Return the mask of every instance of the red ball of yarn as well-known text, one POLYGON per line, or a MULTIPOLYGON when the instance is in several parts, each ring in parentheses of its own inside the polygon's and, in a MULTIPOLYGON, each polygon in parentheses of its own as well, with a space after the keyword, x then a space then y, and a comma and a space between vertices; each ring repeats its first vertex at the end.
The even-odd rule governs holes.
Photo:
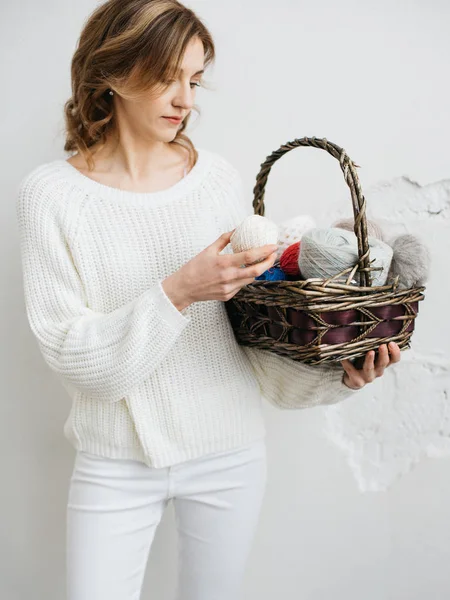
POLYGON ((300 251, 300 247, 301 241, 297 241, 286 248, 280 257, 279 263, 281 268, 286 274, 294 276, 300 276, 300 271, 298 261, 300 251))

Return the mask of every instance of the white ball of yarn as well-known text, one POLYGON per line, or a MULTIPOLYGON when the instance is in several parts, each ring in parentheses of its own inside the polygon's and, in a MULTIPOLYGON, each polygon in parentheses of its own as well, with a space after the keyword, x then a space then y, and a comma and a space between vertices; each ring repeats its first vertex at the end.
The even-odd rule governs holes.
POLYGON ((279 228, 277 257, 279 258, 286 248, 290 246, 294 243, 301 240, 304 233, 310 229, 317 227, 316 223, 312 217, 308 215, 299 215, 295 217, 287 220, 280 224, 279 228))
POLYGON ((277 244, 278 234, 278 226, 272 221, 266 217, 254 214, 245 218, 234 231, 230 238, 231 247, 234 253, 239 253, 257 247, 263 246, 269 244, 277 244))
MULTIPOLYGON (((337 274, 345 269, 352 267, 359 261, 357 239, 354 233, 343 229, 337 228, 320 229, 316 228, 305 233, 302 239, 299 261, 299 268, 304 279, 315 278, 327 279, 332 276, 337 274)), ((368 236, 370 254, 371 266, 384 268, 380 271, 371 271, 372 281, 372 286, 380 286, 386 283, 387 277, 393 254, 392 248, 387 244, 377 238, 368 236)), ((345 282, 349 273, 333 280, 340 283, 345 282)))

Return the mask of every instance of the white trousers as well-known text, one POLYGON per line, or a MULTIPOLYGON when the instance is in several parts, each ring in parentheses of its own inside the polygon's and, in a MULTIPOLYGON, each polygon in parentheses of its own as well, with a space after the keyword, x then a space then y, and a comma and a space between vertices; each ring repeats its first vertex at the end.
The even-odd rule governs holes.
POLYGON ((164 468, 152 468, 137 460, 105 458, 81 451, 77 453, 70 482, 67 507, 66 558, 67 600, 139 600, 149 553, 156 529, 169 501, 173 499, 178 539, 178 575, 176 600, 239 600, 247 560, 258 521, 266 484, 266 447, 263 439, 248 446, 195 459, 164 468))

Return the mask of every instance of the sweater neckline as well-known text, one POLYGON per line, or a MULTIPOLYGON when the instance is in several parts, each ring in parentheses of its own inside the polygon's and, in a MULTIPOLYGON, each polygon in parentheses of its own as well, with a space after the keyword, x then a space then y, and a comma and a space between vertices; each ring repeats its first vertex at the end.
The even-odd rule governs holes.
POLYGON ((198 154, 197 161, 188 173, 180 180, 168 188, 153 192, 137 192, 129 190, 125 190, 104 184, 96 181, 87 176, 82 173, 65 159, 56 159, 54 163, 64 174, 66 178, 76 184, 81 189, 85 191, 91 192, 100 197, 116 202, 122 202, 136 204, 146 203, 153 205, 168 202, 178 198, 184 195, 199 183, 209 166, 212 158, 211 154, 202 148, 196 148, 198 154))

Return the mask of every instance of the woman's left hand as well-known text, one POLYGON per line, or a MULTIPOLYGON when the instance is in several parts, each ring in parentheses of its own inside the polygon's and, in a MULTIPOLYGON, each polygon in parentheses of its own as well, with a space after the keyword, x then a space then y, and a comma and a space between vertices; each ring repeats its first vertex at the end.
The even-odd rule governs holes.
POLYGON ((372 382, 377 378, 383 375, 385 369, 392 364, 400 361, 401 352, 399 347, 395 342, 391 342, 387 345, 383 343, 378 349, 378 357, 375 363, 375 353, 373 350, 366 353, 365 359, 362 369, 356 369, 352 362, 348 359, 340 361, 345 372, 342 380, 345 385, 350 388, 356 390, 360 389, 368 383, 372 382))

